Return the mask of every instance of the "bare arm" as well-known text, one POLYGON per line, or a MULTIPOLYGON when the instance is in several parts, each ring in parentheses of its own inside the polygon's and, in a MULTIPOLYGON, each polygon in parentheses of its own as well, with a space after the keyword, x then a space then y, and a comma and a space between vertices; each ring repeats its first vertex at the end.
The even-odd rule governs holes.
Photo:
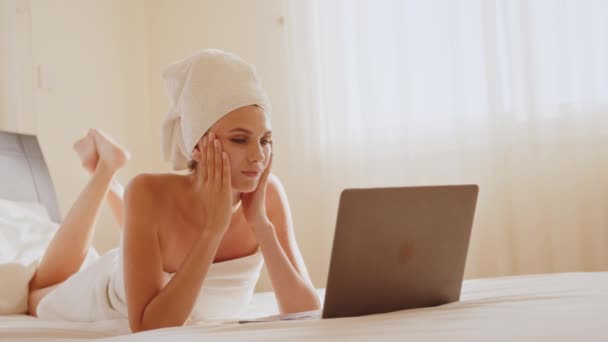
POLYGON ((298 247, 295 237, 291 214, 285 190, 276 176, 271 175, 268 180, 266 204, 268 217, 272 225, 257 228, 256 233, 265 261, 281 314, 321 309, 321 304, 309 276, 301 254, 298 247))
POLYGON ((163 289, 163 269, 158 236, 158 227, 149 213, 154 211, 151 201, 154 197, 147 193, 144 185, 145 180, 135 179, 127 188, 125 195, 126 214, 124 245, 124 265, 126 294, 130 327, 133 332, 167 327, 182 326, 187 320, 192 310, 202 284, 219 246, 222 236, 211 229, 203 229, 200 237, 176 273, 163 289))

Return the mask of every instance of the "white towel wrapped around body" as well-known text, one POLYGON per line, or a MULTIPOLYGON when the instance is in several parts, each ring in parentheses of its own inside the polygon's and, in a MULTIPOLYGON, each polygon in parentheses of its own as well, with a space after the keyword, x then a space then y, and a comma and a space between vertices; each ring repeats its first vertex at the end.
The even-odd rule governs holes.
MULTIPOLYGON (((76 273, 45 296, 40 302, 37 309, 37 314, 41 319, 91 322, 112 319, 127 319, 128 312, 127 308, 122 257, 122 242, 120 247, 107 252, 86 268, 76 273)), ((245 257, 211 264, 189 319, 190 322, 233 319, 245 312, 253 294, 263 263, 262 251, 258 248, 257 252, 245 257)), ((164 273, 164 286, 174 276, 169 273, 164 273)))

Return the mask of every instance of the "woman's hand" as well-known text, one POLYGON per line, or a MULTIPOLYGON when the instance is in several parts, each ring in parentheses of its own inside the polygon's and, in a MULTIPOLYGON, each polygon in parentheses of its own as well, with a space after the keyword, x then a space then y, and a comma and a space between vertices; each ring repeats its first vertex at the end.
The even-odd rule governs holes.
POLYGON ((194 150, 193 157, 198 163, 197 170, 200 182, 198 188, 203 205, 205 218, 205 228, 209 229, 222 235, 227 229, 230 223, 232 215, 232 196, 231 173, 230 162, 227 153, 222 151, 221 143, 212 131, 208 136, 204 137, 199 144, 199 148, 194 150))
POLYGON ((266 201, 266 188, 272 164, 273 157, 273 153, 271 153, 270 160, 268 165, 262 174, 256 190, 250 193, 241 193, 241 203, 246 220, 254 231, 270 225, 272 224, 267 216, 265 203, 266 201))

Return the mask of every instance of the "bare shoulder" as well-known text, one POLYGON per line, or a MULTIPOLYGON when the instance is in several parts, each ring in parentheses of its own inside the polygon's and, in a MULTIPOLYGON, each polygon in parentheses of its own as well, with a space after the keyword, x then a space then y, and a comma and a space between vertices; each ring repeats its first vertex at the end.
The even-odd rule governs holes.
POLYGON ((278 201, 280 202, 284 196, 284 200, 286 200, 286 192, 284 187, 279 177, 272 173, 270 173, 268 177, 267 184, 267 205, 278 201))
POLYGON ((143 173, 132 178, 126 186, 124 194, 124 200, 126 219, 130 216, 137 215, 141 217, 141 213, 145 213, 144 217, 153 218, 155 212, 159 212, 166 205, 168 196, 171 188, 171 183, 175 182, 176 176, 171 174, 149 174, 143 173))
POLYGON ((125 188, 124 197, 124 202, 127 207, 136 207, 147 206, 151 204, 150 198, 156 191, 156 184, 155 175, 147 174, 139 174, 129 181, 125 188))
MULTIPOLYGON (((151 195, 157 195, 160 193, 164 193, 177 178, 177 176, 170 174, 154 174, 142 173, 131 179, 125 188, 125 200, 127 200, 127 196, 129 196, 136 200, 149 199, 151 195)), ((158 197, 164 197, 163 195, 158 197)))
POLYGON ((290 209, 286 191, 279 177, 272 173, 268 177, 266 192, 266 208, 269 219, 274 222, 277 220, 286 220, 290 215, 290 209))

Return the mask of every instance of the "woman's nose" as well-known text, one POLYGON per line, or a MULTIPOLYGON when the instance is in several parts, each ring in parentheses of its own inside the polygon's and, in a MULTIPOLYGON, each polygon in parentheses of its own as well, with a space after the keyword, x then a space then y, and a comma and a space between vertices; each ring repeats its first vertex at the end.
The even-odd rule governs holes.
POLYGON ((249 154, 249 159, 251 162, 255 162, 262 161, 264 158, 264 154, 262 148, 262 147, 257 144, 256 144, 250 149, 249 154))

